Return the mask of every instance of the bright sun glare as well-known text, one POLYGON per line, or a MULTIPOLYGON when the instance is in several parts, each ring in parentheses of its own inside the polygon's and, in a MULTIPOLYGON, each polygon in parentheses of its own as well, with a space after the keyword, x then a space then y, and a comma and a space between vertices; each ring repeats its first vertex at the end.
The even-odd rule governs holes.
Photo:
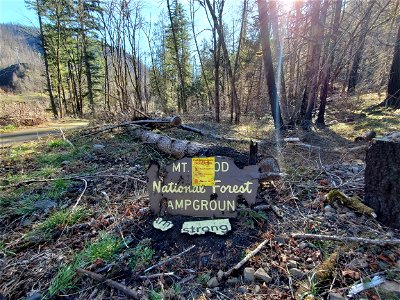
POLYGON ((287 11, 291 9, 292 9, 293 3, 297 0, 277 0, 280 5, 285 11, 287 11))

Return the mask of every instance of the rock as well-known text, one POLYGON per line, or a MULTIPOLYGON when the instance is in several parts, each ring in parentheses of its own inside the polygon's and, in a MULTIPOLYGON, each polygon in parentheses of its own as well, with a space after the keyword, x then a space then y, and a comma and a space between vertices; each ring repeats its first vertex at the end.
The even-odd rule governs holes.
POLYGON ((297 279, 302 279, 305 275, 306 274, 302 271, 296 268, 291 268, 290 270, 289 268, 289 273, 294 277, 297 279))
POLYGON ((274 236, 273 241, 275 241, 279 244, 285 244, 287 239, 283 237, 281 237, 277 236, 279 237, 275 237, 274 236))
POLYGON ((325 212, 331 212, 335 213, 335 209, 330 205, 326 205, 324 208, 325 212))
POLYGON ((260 286, 258 285, 256 285, 253 292, 256 294, 260 291, 260 286))
POLYGON ((308 243, 303 241, 303 242, 300 243, 299 246, 300 249, 304 249, 308 247, 308 243))
POLYGON ((49 200, 39 200, 35 202, 34 205, 35 208, 40 209, 46 211, 56 207, 57 205, 57 203, 53 201, 49 200))
POLYGON ((287 265, 288 269, 295 268, 297 268, 297 262, 294 260, 289 260, 287 263, 287 265))
POLYGON ((217 277, 218 281, 222 281, 224 274, 225 273, 221 270, 219 270, 217 274, 217 277))
POLYGON ((207 297, 212 297, 212 295, 211 291, 207 288, 205 292, 207 297))
POLYGON ((247 292, 247 288, 243 286, 241 286, 238 288, 238 292, 242 294, 248 293, 247 292))
POLYGON ((213 277, 207 282, 207 286, 210 288, 213 288, 218 286, 219 285, 219 281, 218 281, 217 277, 213 276, 215 277, 213 277))
POLYGON ((26 298, 24 299, 27 300, 38 300, 42 299, 42 295, 40 293, 36 292, 32 294, 26 298))
POLYGON ((355 258, 347 265, 349 268, 353 268, 360 269, 368 267, 368 263, 365 258, 355 258))
POLYGON ((356 217, 356 214, 353 212, 347 212, 345 215, 347 218, 352 219, 356 217))
POLYGON ((254 273, 255 275, 255 271, 254 268, 248 267, 244 269, 243 276, 245 282, 254 282, 255 278, 254 273))
POLYGON ((380 285, 378 289, 386 293, 394 293, 394 295, 392 296, 399 297, 400 297, 400 284, 394 281, 386 280, 385 282, 380 285))
POLYGON ((263 268, 259 268, 254 274, 255 279, 258 279, 264 281, 265 283, 269 283, 272 279, 268 274, 263 268))
POLYGON ((305 264, 305 268, 309 270, 314 269, 315 265, 312 263, 308 264, 305 264))
POLYGON ((94 144, 93 146, 93 150, 100 151, 104 149, 106 147, 104 145, 100 144, 94 144))
POLYGON ((238 284, 239 281, 238 278, 234 277, 231 277, 227 279, 226 283, 229 285, 234 285, 238 284))
POLYGON ((329 293, 328 298, 328 300, 345 300, 345 298, 340 295, 341 294, 335 293, 329 293))
POLYGON ((325 212, 325 217, 329 218, 334 217, 335 217, 335 213, 328 211, 329 212, 325 212))
POLYGON ((313 263, 313 259, 310 257, 309 257, 306 259, 306 263, 310 263, 308 264, 313 263))

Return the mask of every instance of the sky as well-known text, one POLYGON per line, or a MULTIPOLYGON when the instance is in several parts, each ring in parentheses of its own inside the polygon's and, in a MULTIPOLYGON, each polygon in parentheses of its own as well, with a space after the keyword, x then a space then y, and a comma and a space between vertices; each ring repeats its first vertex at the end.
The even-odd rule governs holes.
POLYGON ((27 8, 24 0, 0 0, 0 23, 15 23, 25 25, 31 25, 38 26, 37 16, 36 16, 34 11, 27 8))

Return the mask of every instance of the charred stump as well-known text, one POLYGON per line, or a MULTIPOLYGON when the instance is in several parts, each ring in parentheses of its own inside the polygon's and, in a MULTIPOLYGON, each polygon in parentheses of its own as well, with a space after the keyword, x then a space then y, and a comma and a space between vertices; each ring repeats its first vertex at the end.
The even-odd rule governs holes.
POLYGON ((374 209, 380 221, 388 226, 400 229, 400 139, 396 138, 390 137, 376 140, 372 146, 367 150, 366 160, 365 181, 365 201, 367 205, 374 209))

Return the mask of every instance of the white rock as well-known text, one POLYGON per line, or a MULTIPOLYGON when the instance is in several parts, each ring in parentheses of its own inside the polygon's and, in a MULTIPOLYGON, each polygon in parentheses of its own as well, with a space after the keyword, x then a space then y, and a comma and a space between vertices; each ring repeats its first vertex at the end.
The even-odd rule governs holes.
POLYGON ((255 271, 254 268, 248 267, 244 269, 243 276, 245 282, 254 282, 255 278, 254 273, 255 275, 255 271))
POLYGON ((328 298, 328 300, 345 300, 345 298, 340 295, 341 294, 335 293, 329 293, 328 298))
POLYGON ((297 268, 297 262, 293 260, 289 260, 287 263, 287 267, 290 269, 293 268, 297 268))
POLYGON ((268 274, 263 268, 259 268, 254 274, 255 279, 258 279, 264 281, 265 283, 269 283, 272 279, 268 274))
POLYGON ((290 270, 289 268, 289 273, 294 277, 297 279, 302 279, 305 275, 306 274, 302 271, 296 268, 291 268, 290 270))
POLYGON ((218 281, 217 277, 213 276, 215 277, 213 277, 207 282, 207 286, 211 288, 217 287, 219 285, 219 281, 218 281))

